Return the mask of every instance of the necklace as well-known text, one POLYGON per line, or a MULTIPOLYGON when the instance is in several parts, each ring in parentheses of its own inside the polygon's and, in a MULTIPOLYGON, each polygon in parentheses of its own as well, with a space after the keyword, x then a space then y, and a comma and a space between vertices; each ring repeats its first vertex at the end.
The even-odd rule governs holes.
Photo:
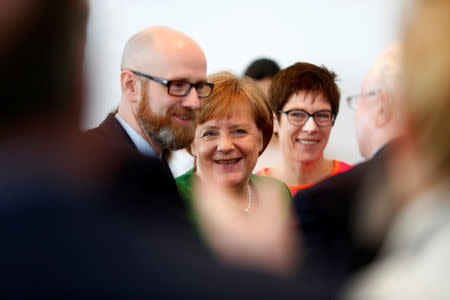
POLYGON ((248 207, 243 211, 248 212, 249 209, 251 205, 252 199, 252 194, 250 186, 250 184, 248 184, 248 188, 249 198, 248 207))

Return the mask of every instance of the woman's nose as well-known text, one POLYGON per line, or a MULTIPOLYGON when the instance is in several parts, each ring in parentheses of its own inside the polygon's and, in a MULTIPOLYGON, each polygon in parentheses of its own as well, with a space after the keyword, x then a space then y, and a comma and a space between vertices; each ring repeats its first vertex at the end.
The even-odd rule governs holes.
POLYGON ((314 119, 311 115, 303 126, 302 130, 308 133, 313 133, 317 131, 318 131, 319 128, 314 119))
POLYGON ((225 134, 221 136, 218 141, 217 150, 220 151, 224 152, 231 151, 234 149, 234 146, 232 138, 229 135, 225 134))

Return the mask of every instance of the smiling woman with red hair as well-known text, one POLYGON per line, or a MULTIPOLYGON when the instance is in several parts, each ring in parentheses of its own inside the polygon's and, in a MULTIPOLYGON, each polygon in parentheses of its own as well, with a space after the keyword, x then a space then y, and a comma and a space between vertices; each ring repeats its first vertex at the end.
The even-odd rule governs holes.
POLYGON ((273 122, 271 110, 262 93, 253 80, 246 77, 240 78, 228 72, 221 72, 207 78, 216 85, 210 96, 204 99, 197 119, 194 140, 189 149, 195 160, 194 168, 176 179, 180 193, 186 200, 188 208, 192 210, 193 198, 192 183, 193 179, 197 179, 216 183, 230 191, 234 196, 233 205, 238 209, 250 213, 260 205, 259 188, 263 185, 274 185, 280 191, 282 199, 286 199, 286 207, 292 198, 288 188, 284 183, 272 178, 251 174, 254 168, 259 155, 263 152, 270 140, 273 130, 273 122))

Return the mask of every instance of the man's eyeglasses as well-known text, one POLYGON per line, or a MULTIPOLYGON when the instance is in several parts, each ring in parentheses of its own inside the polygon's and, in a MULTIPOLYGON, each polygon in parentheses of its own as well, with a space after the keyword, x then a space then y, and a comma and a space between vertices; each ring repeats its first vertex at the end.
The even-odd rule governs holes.
POLYGON ((369 92, 355 95, 349 96, 346 98, 347 102, 351 109, 356 109, 357 103, 360 98, 370 96, 376 96, 381 91, 377 90, 375 90, 369 92))
POLYGON ((321 127, 325 127, 329 126, 333 124, 335 120, 335 115, 332 111, 324 110, 317 111, 312 114, 304 110, 300 109, 294 109, 286 111, 279 110, 279 113, 283 113, 286 114, 288 121, 293 125, 299 127, 303 126, 308 121, 309 117, 313 117, 313 118, 317 125, 321 127))
POLYGON ((209 96, 214 88, 214 84, 209 82, 200 82, 194 84, 186 81, 178 80, 168 80, 149 75, 135 71, 131 70, 135 75, 149 79, 164 85, 168 87, 168 93, 173 96, 182 97, 188 95, 193 86, 196 90, 199 98, 204 98, 209 96))

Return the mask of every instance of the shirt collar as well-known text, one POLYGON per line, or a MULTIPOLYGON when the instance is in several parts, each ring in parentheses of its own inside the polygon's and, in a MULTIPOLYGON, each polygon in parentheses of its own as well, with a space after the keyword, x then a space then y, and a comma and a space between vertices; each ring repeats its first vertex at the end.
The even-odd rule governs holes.
POLYGON ((116 112, 115 117, 119 122, 127 133, 133 142, 140 153, 144 155, 159 158, 161 157, 157 155, 155 151, 148 142, 137 133, 124 119, 117 113, 116 112))

